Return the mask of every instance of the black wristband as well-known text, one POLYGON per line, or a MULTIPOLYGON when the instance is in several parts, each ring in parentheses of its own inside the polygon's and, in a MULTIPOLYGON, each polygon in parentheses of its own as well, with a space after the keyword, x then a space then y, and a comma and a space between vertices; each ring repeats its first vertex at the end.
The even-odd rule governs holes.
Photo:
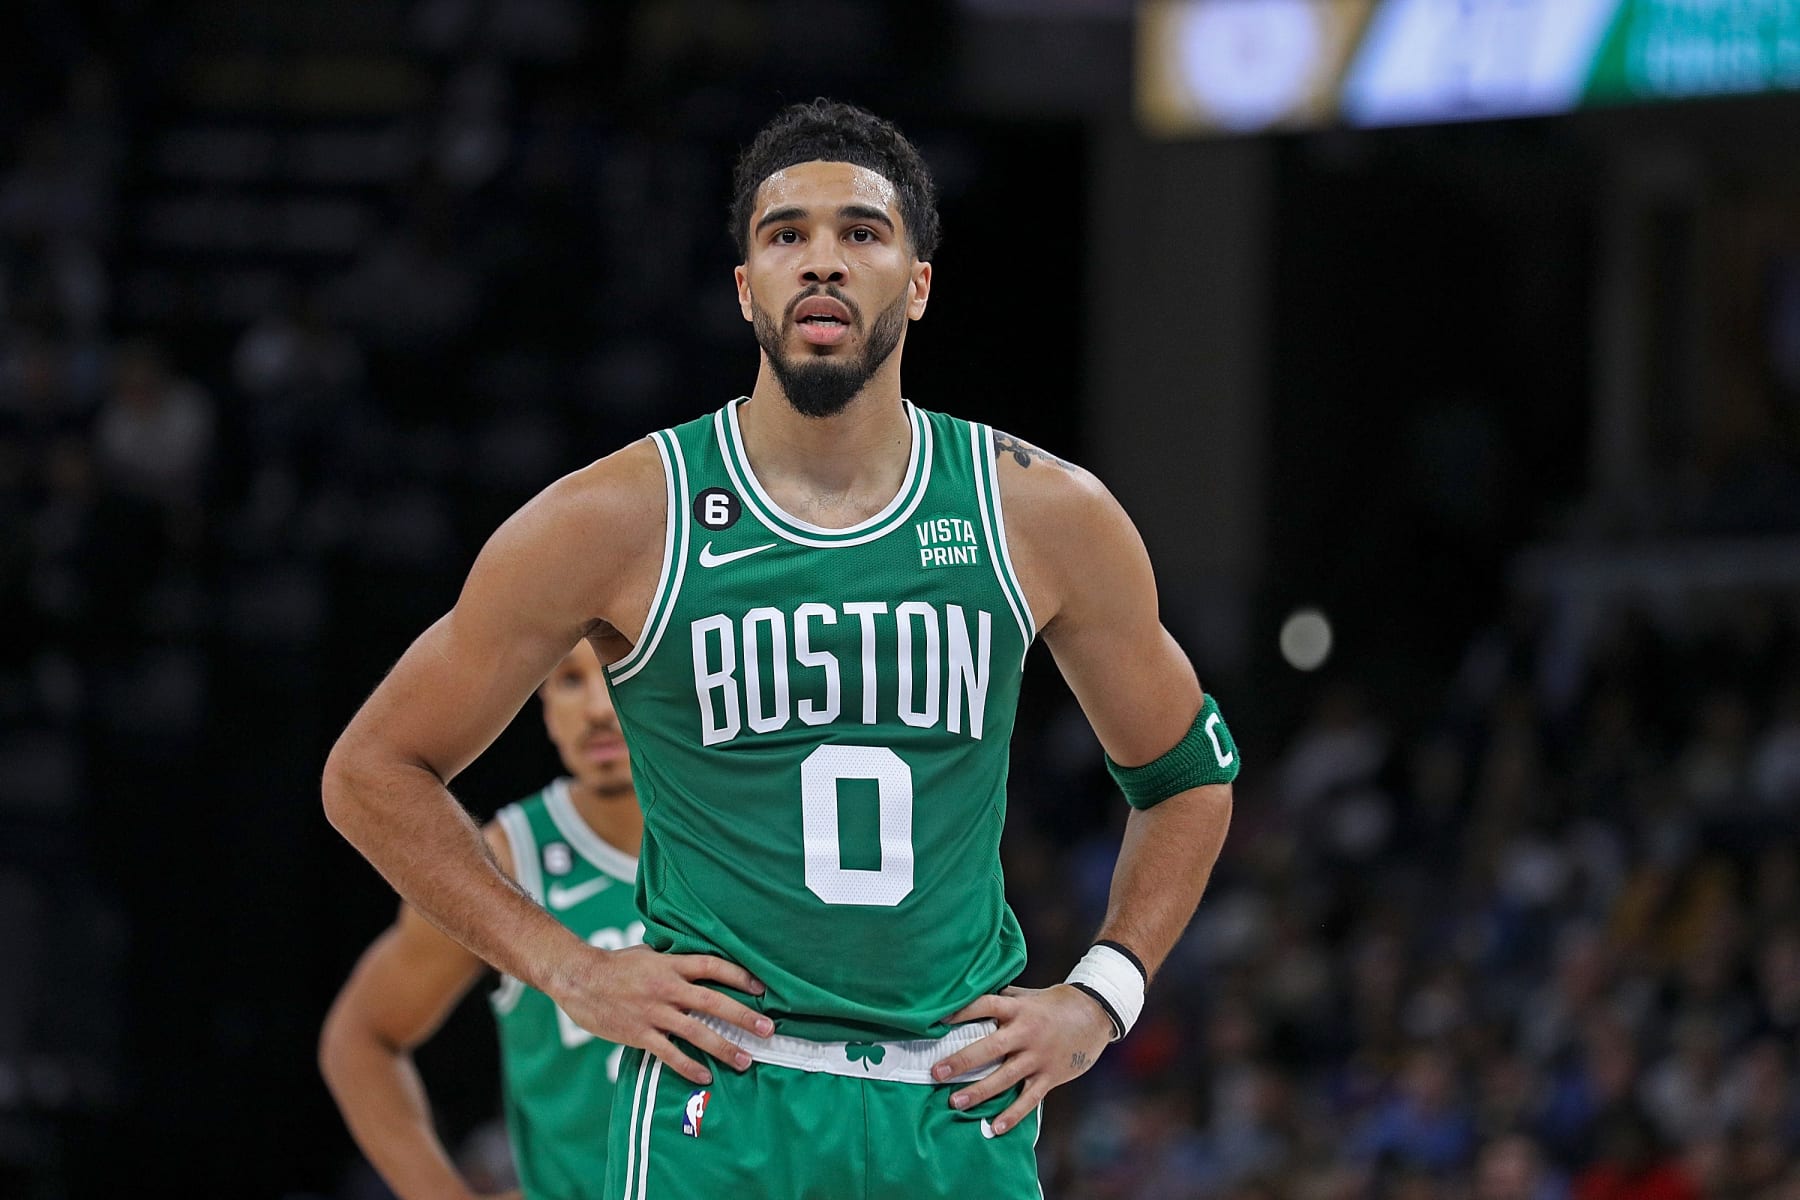
POLYGON ((1094 945, 1107 947, 1117 952, 1129 961, 1138 971, 1147 986, 1149 981, 1148 973, 1144 965, 1137 955, 1127 947, 1116 941, 1108 939, 1095 942, 1094 945))
POLYGON ((1125 1027, 1119 1016, 1113 1008, 1095 988, 1083 983, 1073 981, 1070 985, 1093 999, 1101 1008, 1111 1022, 1114 1031, 1112 1040, 1116 1041, 1124 1035, 1125 1027))

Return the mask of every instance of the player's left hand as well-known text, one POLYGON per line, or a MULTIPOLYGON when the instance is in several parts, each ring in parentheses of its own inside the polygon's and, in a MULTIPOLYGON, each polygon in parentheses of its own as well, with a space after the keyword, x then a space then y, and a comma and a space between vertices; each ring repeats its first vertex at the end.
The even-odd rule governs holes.
POLYGON ((1094 1000, 1070 985, 1061 984, 1045 989, 1005 988, 1001 993, 984 995, 946 1019, 947 1025, 988 1018, 997 1022, 996 1030, 934 1066, 933 1077, 941 1082, 998 1060, 1000 1065, 990 1074, 953 1092, 951 1105, 962 1110, 989 1099, 1022 1082, 1021 1094, 991 1125, 996 1137, 1012 1129, 1043 1100, 1047 1092, 1089 1070, 1110 1040, 1113 1030, 1110 1019, 1094 1000))

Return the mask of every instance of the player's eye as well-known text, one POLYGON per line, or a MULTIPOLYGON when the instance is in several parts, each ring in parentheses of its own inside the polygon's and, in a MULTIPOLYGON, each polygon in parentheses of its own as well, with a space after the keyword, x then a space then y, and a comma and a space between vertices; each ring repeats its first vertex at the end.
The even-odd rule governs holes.
POLYGON ((790 245, 797 244, 800 236, 797 230, 790 228, 777 230, 772 239, 775 244, 790 245))
POLYGON ((877 241, 877 236, 874 230, 866 226, 860 226, 850 230, 849 237, 853 242, 866 243, 877 241))

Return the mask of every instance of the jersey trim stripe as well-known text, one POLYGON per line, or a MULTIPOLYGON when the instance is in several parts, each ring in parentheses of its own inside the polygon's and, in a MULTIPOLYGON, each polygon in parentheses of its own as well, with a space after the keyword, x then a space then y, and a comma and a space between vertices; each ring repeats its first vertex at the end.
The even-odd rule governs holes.
POLYGON ((990 550, 989 557, 1002 590, 1020 628, 1027 653, 1035 637, 1035 622, 1013 569, 1005 539, 1004 523, 999 498, 998 477, 994 462, 993 431, 989 426, 971 423, 971 446, 976 476, 976 494, 984 531, 990 550))
POLYGON ((624 1174, 625 1182, 620 1200, 629 1200, 632 1195, 637 1154, 638 1129, 640 1121, 640 1103, 648 1070, 654 1058, 647 1050, 640 1060, 633 1091, 628 1129, 626 1166, 624 1174))
POLYGON ((886 535, 905 521, 919 505, 928 489, 932 466, 933 435, 930 422, 908 401, 902 401, 913 427, 913 436, 906 476, 895 495, 880 513, 845 529, 830 529, 804 522, 784 512, 763 489, 743 451, 736 410, 746 398, 737 399, 714 415, 715 431, 726 470, 746 507, 760 523, 781 538, 816 549, 865 544, 886 535))
POLYGON ((637 645, 629 655, 607 669, 608 682, 616 686, 635 676, 651 658, 667 626, 683 581, 689 545, 688 484, 686 466, 678 441, 670 431, 664 430, 652 435, 664 466, 666 498, 668 507, 663 565, 649 619, 637 645))
MULTIPOLYGON (((540 906, 544 903, 542 882, 537 848, 528 819, 519 804, 511 804, 501 809, 496 818, 507 836, 515 880, 540 906)), ((507 975, 503 975, 489 998, 496 1012, 503 1015, 515 1008, 525 990, 524 982, 507 975)))
POLYGON ((576 851, 595 868, 624 883, 635 884, 638 859, 604 841, 581 817, 570 795, 569 778, 556 779, 547 789, 546 810, 557 829, 576 851))
MULTIPOLYGON (((1035 1158, 1035 1153, 1043 1127, 1043 1101, 1041 1100, 1033 1111, 1036 1121, 1033 1134, 1032 1147, 1035 1158)), ((1044 1200, 1041 1178, 1036 1181, 1039 1200, 1044 1200)))
POLYGON ((645 1200, 647 1193, 647 1177, 650 1164, 649 1140, 654 1124, 656 1096, 664 1063, 659 1059, 655 1059, 650 1071, 644 1105, 644 1117, 640 1134, 636 1200, 645 1200))

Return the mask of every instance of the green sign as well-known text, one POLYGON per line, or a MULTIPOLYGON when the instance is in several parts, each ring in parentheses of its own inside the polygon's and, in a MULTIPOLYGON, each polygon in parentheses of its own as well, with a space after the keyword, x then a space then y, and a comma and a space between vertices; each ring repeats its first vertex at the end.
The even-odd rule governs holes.
POLYGON ((1624 0, 1602 43, 1585 90, 1586 101, 1610 103, 1800 88, 1800 0, 1624 0))

